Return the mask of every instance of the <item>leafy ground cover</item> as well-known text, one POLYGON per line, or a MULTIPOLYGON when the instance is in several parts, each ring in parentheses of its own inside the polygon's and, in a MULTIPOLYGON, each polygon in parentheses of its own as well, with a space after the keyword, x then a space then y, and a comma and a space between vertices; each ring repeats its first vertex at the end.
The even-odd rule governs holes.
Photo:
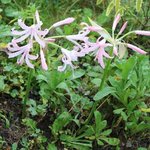
MULTIPOLYGON (((93 20, 110 31, 115 14, 121 13, 122 17, 121 23, 128 19, 128 26, 126 32, 134 29, 150 31, 150 13, 149 9, 150 2, 147 0, 143 2, 138 0, 136 1, 99 0, 95 1, 82 1, 78 0, 74 1, 64 0, 65 1, 53 0, 42 0, 36 1, 32 0, 0 0, 0 94, 0 149, 9 150, 28 150, 32 149, 37 150, 60 150, 67 149, 88 150, 92 149, 97 150, 120 150, 132 149, 139 150, 148 150, 150 147, 150 119, 149 115, 150 99, 150 80, 149 49, 150 41, 148 36, 138 36, 135 34, 126 37, 126 41, 140 47, 148 53, 145 56, 131 51, 127 51, 123 58, 114 57, 111 61, 110 65, 106 74, 104 69, 94 59, 93 55, 87 55, 81 60, 76 62, 77 68, 73 71, 68 68, 63 72, 57 71, 57 67, 61 65, 61 52, 59 47, 47 47, 48 52, 46 56, 49 69, 46 71, 40 68, 39 62, 35 63, 35 69, 30 69, 25 65, 19 66, 16 62, 16 58, 8 60, 6 44, 12 40, 11 29, 14 27, 18 28, 16 21, 21 18, 26 20, 30 25, 37 9, 39 11, 43 25, 46 28, 57 21, 70 17, 77 18, 72 24, 64 26, 60 28, 56 28, 56 32, 52 30, 49 34, 55 33, 57 36, 64 35, 68 35, 76 33, 82 28, 81 22, 90 23, 89 18, 93 20), (28 85, 28 77, 32 72, 30 89, 26 104, 26 110, 23 117, 23 101, 26 96, 26 88, 28 85), (103 78, 105 73, 105 80, 102 87, 103 78)), ((71 48, 73 45, 63 40, 58 40, 59 44, 71 48)), ((91 33, 90 38, 97 37, 97 33, 91 33)), ((106 65, 108 60, 104 59, 106 65)), ((115 30, 119 31, 119 27, 115 30)))

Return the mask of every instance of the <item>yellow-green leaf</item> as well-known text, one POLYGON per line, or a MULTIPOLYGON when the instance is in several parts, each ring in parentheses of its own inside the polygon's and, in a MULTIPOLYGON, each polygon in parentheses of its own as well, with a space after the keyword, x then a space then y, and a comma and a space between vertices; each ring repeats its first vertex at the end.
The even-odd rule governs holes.
POLYGON ((149 112, 150 114, 150 108, 141 108, 141 111, 144 112, 149 112))
POLYGON ((115 9, 117 13, 120 7, 120 0, 115 0, 115 9))
POLYGON ((140 12, 142 6, 143 0, 136 0, 136 8, 137 12, 140 12))
POLYGON ((103 0, 97 0, 96 2, 96 6, 97 5, 101 4, 103 0))
POLYGON ((109 15, 114 7, 114 0, 112 0, 109 4, 106 11, 106 16, 110 16, 109 15))

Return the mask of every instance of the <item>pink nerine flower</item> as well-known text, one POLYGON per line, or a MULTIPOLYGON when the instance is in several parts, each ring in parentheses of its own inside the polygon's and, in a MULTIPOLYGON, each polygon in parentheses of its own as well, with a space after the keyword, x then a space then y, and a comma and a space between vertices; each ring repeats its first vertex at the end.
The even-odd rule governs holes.
POLYGON ((48 31, 46 28, 44 31, 40 30, 41 25, 40 21, 38 24, 33 24, 32 26, 28 26, 24 24, 24 23, 20 18, 18 21, 18 25, 24 30, 22 31, 18 31, 13 29, 12 31, 12 35, 18 36, 20 37, 15 39, 16 43, 19 43, 27 39, 28 38, 30 38, 30 40, 34 40, 33 39, 37 42, 44 48, 45 46, 45 42, 43 38, 44 37, 45 37, 48 32, 48 31))
POLYGON ((64 66, 60 66, 58 67, 58 71, 62 71, 61 72, 65 70, 68 64, 72 69, 76 68, 72 63, 72 61, 77 61, 78 57, 77 56, 77 51, 74 50, 70 51, 66 49, 62 48, 61 50, 63 55, 62 57, 62 61, 64 64, 64 66))
POLYGON ((121 35, 125 29, 127 25, 128 22, 126 21, 121 28, 118 34, 119 35, 121 35))
POLYGON ((150 36, 150 31, 147 31, 137 30, 133 32, 136 32, 134 33, 141 35, 150 36))
POLYGON ((43 50, 41 48, 40 52, 41 62, 42 67, 44 70, 48 70, 48 68, 45 58, 43 50))
POLYGON ((90 27, 85 23, 83 23, 81 24, 87 26, 83 28, 78 34, 74 35, 70 35, 66 36, 66 39, 70 41, 74 44, 75 44, 76 49, 78 49, 78 51, 82 51, 83 56, 84 55, 86 54, 89 53, 85 51, 85 47, 87 47, 87 43, 88 39, 87 35, 91 32, 90 31, 88 27, 90 27), (85 54, 83 54, 83 50, 85 53, 85 54), (77 42, 81 41, 80 42, 80 43, 77 42))
POLYGON ((20 59, 17 60, 17 63, 21 65, 22 65, 25 59, 26 64, 31 68, 34 68, 33 64, 31 64, 29 60, 36 60, 38 57, 38 55, 36 56, 30 54, 30 51, 32 47, 32 43, 30 42, 26 45, 25 46, 21 46, 19 47, 17 43, 13 40, 11 44, 10 42, 8 45, 8 48, 9 52, 7 53, 9 56, 9 58, 13 58, 17 56, 21 55, 20 59))
POLYGON ((57 22, 55 24, 51 25, 56 28, 56 27, 68 24, 72 23, 75 19, 71 17, 69 18, 67 18, 61 21, 57 22))
POLYGON ((121 18, 120 14, 118 14, 114 20, 112 28, 113 32, 116 28, 116 27, 119 22, 121 18))
POLYGON ((134 45, 130 44, 127 43, 127 47, 128 47, 133 50, 137 52, 143 54, 145 54, 148 53, 139 48, 134 45))
POLYGON ((149 36, 150 35, 150 31, 139 31, 141 30, 132 31, 126 34, 119 38, 118 37, 122 34, 125 29, 127 25, 127 22, 124 23, 119 32, 115 37, 114 33, 115 29, 121 18, 120 14, 118 14, 114 20, 112 27, 112 35, 109 34, 105 29, 98 25, 94 22, 91 19, 90 21, 93 27, 93 30, 95 26, 96 29, 98 29, 94 31, 98 33, 113 46, 113 52, 115 55, 120 57, 120 58, 124 57, 122 55, 126 53, 125 52, 125 48, 121 48, 123 47, 127 47, 137 52, 142 54, 146 54, 146 52, 145 52, 139 48, 133 45, 126 43, 124 43, 123 38, 128 35, 132 33, 140 34, 141 35, 145 35, 149 36), (124 50, 123 51, 123 52, 120 51, 124 50), (119 56, 120 54, 121 54, 121 56, 119 56), (119 54, 118 52, 119 50, 119 54))
POLYGON ((89 49, 88 47, 88 51, 92 52, 92 51, 96 53, 95 61, 96 60, 98 60, 98 62, 102 68, 105 68, 105 65, 103 60, 103 56, 107 58, 113 58, 111 57, 106 53, 104 49, 107 47, 112 46, 111 44, 105 42, 107 41, 104 39, 100 40, 101 38, 101 37, 97 39, 96 43, 89 43, 90 47, 89 49))

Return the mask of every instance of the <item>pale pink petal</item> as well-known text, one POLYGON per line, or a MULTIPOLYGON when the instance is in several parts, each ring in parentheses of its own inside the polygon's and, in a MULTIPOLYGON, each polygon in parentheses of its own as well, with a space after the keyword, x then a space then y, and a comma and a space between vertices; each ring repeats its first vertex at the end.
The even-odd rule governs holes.
POLYGON ((45 46, 45 42, 41 39, 40 38, 37 34, 36 32, 33 32, 34 37, 37 42, 44 48, 45 46))
POLYGON ((21 56, 21 58, 17 60, 17 62, 20 66, 21 65, 24 63, 25 53, 21 56))
POLYGON ((113 52, 117 57, 118 55, 118 50, 117 46, 114 46, 113 48, 113 52))
POLYGON ((58 66, 58 71, 63 72, 66 68, 67 65, 65 63, 64 66, 58 66))
POLYGON ((34 55, 29 54, 28 57, 28 58, 32 60, 36 60, 38 57, 38 53, 36 56, 34 55))
POLYGON ((135 33, 141 35, 150 36, 150 31, 148 31, 136 30, 135 33))
POLYGON ((22 20, 20 19, 18 19, 18 24, 22 29, 26 30, 30 28, 31 27, 26 26, 22 20))
POLYGON ((29 31, 27 30, 20 31, 14 30, 13 29, 11 33, 14 35, 16 35, 20 36, 25 34, 29 31))
POLYGON ((43 30, 45 31, 38 30, 37 33, 39 35, 43 37, 44 37, 48 34, 49 30, 47 29, 43 30))
POLYGON ((110 56, 109 57, 108 53, 106 53, 103 49, 103 56, 105 56, 107 58, 114 58, 110 56))
POLYGON ((28 54, 27 54, 25 58, 25 61, 28 66, 33 69, 34 67, 34 65, 29 61, 28 54))
POLYGON ((23 41, 29 37, 31 33, 29 32, 19 38, 15 39, 16 43, 22 42, 23 41))
POLYGON ((49 38, 44 38, 45 41, 49 43, 50 42, 55 42, 55 39, 49 38))
POLYGON ((120 34, 118 35, 122 34, 126 27, 128 22, 126 21, 121 28, 118 34, 120 34))
POLYGON ((10 53, 8 52, 9 57, 7 58, 13 58, 23 53, 24 51, 24 49, 21 50, 13 53, 10 53))
POLYGON ((115 31, 116 27, 119 22, 121 18, 120 14, 118 14, 114 20, 112 28, 113 31, 115 31))
POLYGON ((62 26, 63 25, 72 23, 75 19, 71 17, 66 19, 65 19, 54 24, 53 23, 53 27, 55 27, 55 28, 59 26, 62 26))
POLYGON ((18 44, 14 42, 14 39, 12 42, 7 45, 8 50, 11 52, 13 52, 18 51, 22 49, 25 49, 29 46, 27 45, 18 47, 20 46, 16 45, 18 44))
POLYGON ((105 64, 104 64, 102 52, 102 48, 100 48, 97 56, 98 62, 101 66, 103 68, 105 68, 105 64))
POLYGON ((41 26, 42 25, 42 21, 40 21, 40 19, 38 11, 36 9, 35 17, 38 25, 41 26))
POLYGON ((42 67, 44 70, 48 70, 48 67, 46 63, 45 57, 43 51, 44 50, 40 50, 41 63, 42 67))
POLYGON ((130 44, 127 44, 127 47, 133 50, 134 51, 135 51, 142 54, 145 54, 148 53, 143 50, 139 48, 134 45, 130 44))
POLYGON ((69 37, 71 36, 67 36, 66 38, 77 46, 81 49, 83 49, 83 47, 77 42, 71 38, 69 37))
POLYGON ((98 32, 99 31, 104 29, 99 26, 100 27, 90 26, 87 28, 91 31, 98 32))

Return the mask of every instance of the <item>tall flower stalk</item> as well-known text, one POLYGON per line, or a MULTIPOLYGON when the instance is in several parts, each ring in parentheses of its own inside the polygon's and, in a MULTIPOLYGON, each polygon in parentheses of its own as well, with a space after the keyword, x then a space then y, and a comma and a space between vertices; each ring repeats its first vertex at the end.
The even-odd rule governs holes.
POLYGON ((28 73, 28 78, 26 84, 26 91, 25 96, 23 100, 23 104, 22 117, 24 118, 26 115, 26 105, 29 98, 30 88, 31 90, 31 85, 33 74, 34 65, 31 61, 35 60, 39 60, 38 59, 40 55, 41 66, 44 71, 48 70, 48 66, 46 61, 45 54, 47 46, 47 44, 51 44, 52 46, 56 46, 60 48, 62 48, 62 47, 56 44, 52 44, 50 43, 54 43, 56 38, 60 38, 56 36, 51 37, 47 37, 48 34, 51 29, 56 28, 63 25, 72 23, 74 20, 74 18, 68 18, 61 21, 55 23, 48 29, 46 29, 42 30, 42 22, 40 19, 38 11, 36 11, 34 20, 34 24, 33 24, 30 26, 26 25, 23 20, 19 19, 18 22, 18 24, 21 29, 19 31, 13 28, 12 30, 12 34, 13 38, 11 42, 7 44, 7 53, 9 58, 19 57, 17 61, 17 64, 21 65, 25 62, 30 69, 28 73), (34 49, 35 45, 39 47, 39 49, 35 48, 34 49))

